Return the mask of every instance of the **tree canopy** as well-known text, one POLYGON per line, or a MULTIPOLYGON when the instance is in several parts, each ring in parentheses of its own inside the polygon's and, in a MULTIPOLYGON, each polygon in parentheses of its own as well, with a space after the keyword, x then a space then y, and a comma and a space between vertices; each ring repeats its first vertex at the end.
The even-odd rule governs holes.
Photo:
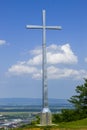
POLYGON ((54 114, 53 119, 53 120, 55 123, 60 122, 66 122, 78 120, 85 118, 87 118, 87 79, 84 79, 84 84, 76 86, 75 92, 76 90, 76 95, 72 96, 68 101, 74 105, 75 107, 75 109, 64 109, 60 112, 62 113, 56 114, 54 114))
POLYGON ((81 85, 77 86, 75 90, 77 94, 77 95, 72 96, 69 100, 69 102, 73 103, 76 109, 83 110, 83 109, 87 109, 87 79, 84 79, 84 81, 85 81, 83 85, 81 85))

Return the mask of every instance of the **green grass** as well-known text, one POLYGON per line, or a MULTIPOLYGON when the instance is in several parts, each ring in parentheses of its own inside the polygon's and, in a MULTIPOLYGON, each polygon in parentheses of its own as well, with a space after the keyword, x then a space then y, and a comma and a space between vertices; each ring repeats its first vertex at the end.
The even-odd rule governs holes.
MULTIPOLYGON (((86 128, 86 130, 87 130, 87 118, 84 119, 76 121, 69 122, 65 122, 53 125, 54 126, 47 126, 47 129, 48 128, 52 129, 50 128, 56 128, 54 129, 56 130, 57 127, 58 128, 70 128, 71 130, 75 129, 79 129, 80 130, 80 128, 86 128)), ((46 128, 46 126, 44 127, 39 126, 41 127, 38 128, 42 128, 46 128)), ((31 128, 35 128, 35 127, 36 126, 31 126, 31 128)), ((37 125, 36 127, 37 129, 38 127, 37 125)), ((29 127, 30 129, 30 126, 29 127)), ((61 130, 62 129, 60 129, 60 130, 61 130)))
MULTIPOLYGON (((72 122, 68 122, 66 123, 65 121, 64 123, 59 123, 59 124, 53 126, 35 126, 35 125, 32 125, 30 126, 30 125, 27 125, 24 128, 16 128, 16 129, 12 129, 12 130, 28 130, 29 129, 29 130, 35 130, 36 128, 41 128, 39 130, 57 130, 58 129, 58 130, 87 130, 87 118, 86 119, 78 120, 78 121, 72 121, 72 122), (32 128, 33 128, 33 129, 32 128)), ((11 129, 10 130, 11 130, 11 129)))
POLYGON ((76 121, 69 122, 65 123, 64 121, 64 123, 60 123, 59 126, 61 128, 87 128, 87 118, 85 119, 84 119, 76 121))

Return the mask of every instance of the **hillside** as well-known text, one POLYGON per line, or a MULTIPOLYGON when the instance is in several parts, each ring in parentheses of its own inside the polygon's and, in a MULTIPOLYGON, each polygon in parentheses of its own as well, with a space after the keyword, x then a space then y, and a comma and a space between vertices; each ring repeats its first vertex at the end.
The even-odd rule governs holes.
POLYGON ((76 121, 64 123, 61 123, 57 125, 51 126, 46 126, 48 127, 44 126, 45 127, 37 126, 27 126, 23 128, 17 128, 12 130, 87 130, 87 118, 85 119, 76 121))
POLYGON ((64 123, 59 124, 59 127, 66 128, 74 128, 72 129, 77 128, 78 128, 78 130, 81 130, 79 129, 83 130, 83 129, 80 128, 85 128, 85 130, 87 130, 87 118, 85 119, 84 119, 76 121, 64 123))

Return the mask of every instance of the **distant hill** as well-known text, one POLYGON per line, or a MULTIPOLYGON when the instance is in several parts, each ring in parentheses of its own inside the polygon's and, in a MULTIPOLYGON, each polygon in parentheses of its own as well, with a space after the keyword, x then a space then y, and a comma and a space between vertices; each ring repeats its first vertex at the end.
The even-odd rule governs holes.
MULTIPOLYGON (((0 106, 4 105, 8 106, 6 105, 17 106, 22 105, 20 106, 29 105, 41 105, 42 103, 42 99, 38 98, 0 98, 0 106)), ((56 105, 54 106, 62 104, 60 105, 64 104, 62 105, 67 104, 68 104, 70 103, 66 100, 68 99, 49 99, 49 105, 56 105)))

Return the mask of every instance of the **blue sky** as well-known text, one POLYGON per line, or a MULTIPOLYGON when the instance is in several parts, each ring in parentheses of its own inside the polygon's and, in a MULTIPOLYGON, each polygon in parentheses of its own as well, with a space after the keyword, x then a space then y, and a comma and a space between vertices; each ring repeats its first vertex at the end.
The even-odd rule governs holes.
POLYGON ((87 35, 86 37, 87 31, 87 0, 21 0, 0 0, 0 98, 9 97, 23 97, 27 98, 30 97, 35 98, 42 97, 41 63, 42 63, 41 55, 42 35, 42 31, 38 30, 27 30, 25 25, 29 24, 42 25, 42 10, 45 9, 46 11, 46 25, 58 26, 62 26, 62 31, 48 30, 46 34, 47 53, 47 57, 48 67, 47 66, 48 74, 48 80, 49 98, 69 98, 75 94, 75 87, 83 83, 84 82, 83 78, 87 78, 87 35))

